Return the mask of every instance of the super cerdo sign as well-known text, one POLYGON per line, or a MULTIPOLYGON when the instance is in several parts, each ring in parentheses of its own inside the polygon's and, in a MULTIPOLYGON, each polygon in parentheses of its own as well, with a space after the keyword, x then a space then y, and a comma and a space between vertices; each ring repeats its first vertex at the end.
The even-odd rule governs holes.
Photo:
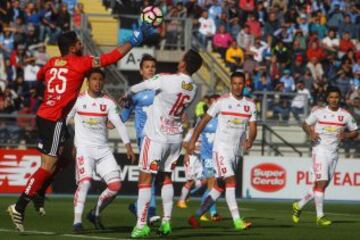
POLYGON ((280 166, 276 164, 268 163, 265 163, 254 166, 251 170, 251 183, 252 187, 260 191, 267 192, 275 192, 280 190, 285 187, 286 181, 286 170, 280 166))
MULTIPOLYGON (((248 156, 244 158, 243 164, 242 185, 242 196, 245 198, 258 198, 281 199, 299 199, 313 186, 312 162, 312 158, 286 157, 262 157, 248 156)), ((352 159, 339 159, 333 177, 325 195, 325 199, 338 200, 345 200, 360 201, 360 160, 352 159)))

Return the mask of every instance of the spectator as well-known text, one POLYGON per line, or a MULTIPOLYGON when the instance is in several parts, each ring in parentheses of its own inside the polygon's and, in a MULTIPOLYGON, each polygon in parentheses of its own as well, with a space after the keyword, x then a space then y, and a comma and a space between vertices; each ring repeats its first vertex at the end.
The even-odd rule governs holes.
POLYGON ((311 95, 309 90, 305 88, 305 86, 304 82, 300 81, 296 84, 296 95, 293 99, 291 103, 291 111, 294 117, 298 123, 299 124, 301 123, 299 115, 304 113, 305 105, 310 106, 311 98, 312 100, 311 95))
MULTIPOLYGON (((275 95, 275 99, 273 109, 273 119, 276 120, 280 120, 280 115, 282 120, 283 121, 288 121, 289 117, 290 110, 290 106, 289 97, 285 95, 275 95)), ((284 84, 282 82, 278 82, 275 88, 275 90, 276 92, 281 93, 286 93, 285 90, 284 84)))
POLYGON ((327 30, 325 25, 321 23, 321 18, 317 16, 315 16, 311 21, 309 28, 310 33, 315 34, 319 39, 323 39, 326 35, 327 30))
POLYGON ((214 21, 217 26, 220 18, 222 12, 222 8, 218 1, 219 0, 213 0, 211 5, 209 9, 208 10, 209 18, 210 18, 214 21))
POLYGON ((55 6, 50 2, 46 2, 45 5, 44 11, 44 15, 42 18, 42 25, 44 30, 40 32, 40 39, 41 41, 45 41, 45 37, 48 36, 49 40, 48 39, 48 44, 54 45, 57 44, 57 40, 60 34, 61 34, 61 30, 58 26, 57 24, 60 19, 57 17, 59 17, 56 11, 55 6))
POLYGON ((36 32, 35 26, 32 24, 28 24, 25 38, 25 42, 24 43, 26 48, 30 48, 33 45, 38 45, 36 44, 40 43, 40 39, 36 32))
POLYGON ((339 52, 339 57, 342 57, 347 51, 351 49, 355 50, 355 46, 352 42, 350 38, 350 33, 345 31, 340 41, 339 45, 339 49, 340 53, 339 52))
POLYGON ((216 52, 220 53, 220 54, 224 60, 226 51, 229 47, 233 39, 232 39, 231 35, 227 32, 226 32, 224 24, 219 27, 219 31, 214 35, 213 40, 213 47, 216 52))
POLYGON ((358 70, 359 71, 355 72, 353 77, 350 81, 350 84, 351 92, 357 91, 360 87, 360 71, 358 70))
POLYGON ((24 11, 20 8, 20 1, 18 0, 14 0, 12 1, 11 2, 11 8, 9 10, 9 14, 11 18, 11 22, 15 22, 17 18, 23 19, 21 20, 24 21, 25 19, 24 11))
POLYGON ((341 27, 342 22, 344 21, 342 11, 341 13, 340 7, 339 5, 335 5, 334 8, 335 8, 333 12, 333 13, 330 14, 329 17, 327 25, 330 27, 335 27, 336 29, 340 29, 341 27))
POLYGON ((301 54, 297 54, 299 55, 296 55, 295 59, 292 63, 291 67, 291 71, 294 77, 295 82, 299 82, 297 81, 304 75, 305 71, 303 63, 303 56, 301 54))
POLYGON ((169 14, 168 12, 168 17, 172 18, 166 25, 166 44, 172 49, 178 49, 180 46, 180 37, 183 31, 182 21, 178 20, 180 18, 185 18, 186 16, 186 10, 182 3, 178 3, 178 4, 170 9, 169 14))
POLYGON ((14 43, 17 44, 23 43, 25 40, 26 24, 25 26, 24 21, 22 17, 18 16, 15 21, 10 23, 10 31, 12 31, 14 35, 14 43))
POLYGON ((346 73, 341 71, 335 81, 335 86, 336 86, 340 89, 342 97, 345 98, 350 91, 351 87, 350 83, 350 79, 346 74, 346 73))
POLYGON ((61 30, 61 31, 65 32, 70 30, 70 26, 71 16, 68 10, 68 5, 63 3, 61 6, 60 10, 58 14, 57 21, 58 19, 57 24, 61 30))
POLYGON ((286 47, 282 41, 278 41, 276 45, 275 46, 272 51, 275 56, 276 54, 277 59, 282 65, 284 68, 290 61, 290 52, 288 48, 286 47))
POLYGON ((39 66, 35 64, 35 58, 31 58, 28 65, 27 63, 24 68, 24 77, 25 85, 27 85, 29 89, 36 87, 37 81, 37 74, 40 69, 40 67, 39 66))
POLYGON ((326 56, 325 52, 323 50, 319 45, 317 41, 313 41, 310 46, 306 53, 307 57, 307 59, 311 60, 312 59, 316 58, 318 61, 322 61, 326 56))
POLYGON ((356 24, 351 21, 351 19, 350 15, 345 15, 344 20, 345 21, 341 24, 341 28, 339 30, 341 37, 345 32, 349 32, 350 36, 350 38, 355 39, 359 39, 360 37, 359 32, 359 28, 356 24))
POLYGON ((269 18, 264 24, 264 34, 265 36, 270 35, 272 35, 275 31, 279 29, 281 25, 280 26, 280 22, 277 18, 276 12, 273 11, 269 13, 269 18))
POLYGON ((240 0, 239 3, 239 8, 246 13, 249 13, 254 11, 255 7, 255 1, 253 0, 240 0))
POLYGON ((231 71, 234 71, 241 66, 244 61, 244 54, 242 50, 239 47, 236 41, 234 39, 231 43, 230 47, 227 49, 226 54, 225 60, 228 66, 230 67, 231 71))
POLYGON ((239 46, 240 47, 243 49, 249 49, 252 44, 253 46, 255 38, 254 37, 250 32, 250 27, 247 25, 245 25, 243 30, 241 30, 238 34, 236 39, 239 46))
POLYGON ((274 36, 280 41, 290 46, 290 45, 294 38, 294 28, 293 24, 289 23, 283 23, 279 29, 274 32, 274 36))
POLYGON ((255 61, 259 63, 261 63, 263 60, 263 51, 268 47, 266 42, 261 41, 260 37, 259 39, 258 37, 255 41, 254 45, 251 46, 249 50, 248 54, 252 55, 255 61))
POLYGON ((293 77, 291 76, 290 71, 289 69, 285 69, 283 73, 283 75, 280 79, 280 83, 281 81, 284 85, 284 92, 289 93, 289 92, 293 92, 295 89, 295 82, 293 77))
POLYGON ((277 57, 276 55, 272 55, 270 59, 270 62, 267 66, 267 72, 269 72, 271 78, 274 83, 278 82, 280 78, 282 68, 277 59, 277 57))
POLYGON ((304 83, 305 88, 309 90, 310 91, 312 91, 313 90, 314 78, 313 78, 311 73, 309 69, 305 69, 305 73, 299 77, 299 81, 305 82, 304 83))
POLYGON ((312 57, 306 66, 308 70, 309 69, 314 80, 317 81, 318 81, 323 78, 324 72, 322 65, 315 56, 313 59, 312 57))
POLYGON ((241 29, 240 25, 239 20, 240 22, 239 17, 234 17, 234 18, 230 20, 230 32, 233 38, 236 39, 238 34, 241 30, 241 29))
POLYGON ((214 35, 216 31, 216 26, 214 21, 210 18, 209 19, 208 12, 203 10, 202 17, 198 20, 200 25, 198 32, 199 30, 199 33, 200 41, 203 47, 206 48, 208 44, 208 41, 212 41, 211 40, 214 35))
POLYGON ((308 35, 309 31, 309 23, 307 21, 307 16, 305 14, 301 14, 297 19, 296 21, 297 25, 296 31, 301 31, 305 37, 308 35))
POLYGON ((5 31, 1 34, 0 35, 0 49, 4 55, 4 56, 7 60, 10 56, 10 55, 14 48, 14 36, 12 32, 11 32, 9 28, 5 27, 4 30, 5 31))
POLYGON ((327 37, 326 37, 321 41, 325 49, 331 52, 336 52, 339 47, 339 40, 336 36, 336 33, 334 29, 330 29, 328 33, 327 37))
POLYGON ((256 76, 255 85, 255 91, 273 91, 272 84, 271 80, 269 76, 267 76, 266 72, 258 72, 256 76))
POLYGON ((261 26, 259 21, 258 21, 253 13, 251 13, 248 15, 248 19, 245 24, 248 26, 249 26, 250 34, 251 34, 256 38, 261 36, 261 26))
POLYGON ((29 48, 29 50, 33 52, 32 54, 35 59, 35 64, 41 67, 45 65, 50 57, 48 53, 46 51, 46 46, 44 43, 40 43, 36 45, 33 45, 33 48, 29 48))

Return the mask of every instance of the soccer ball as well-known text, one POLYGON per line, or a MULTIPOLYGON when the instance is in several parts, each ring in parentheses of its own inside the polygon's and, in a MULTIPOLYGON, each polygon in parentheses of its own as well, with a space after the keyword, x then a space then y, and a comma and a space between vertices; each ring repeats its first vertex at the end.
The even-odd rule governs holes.
POLYGON ((140 17, 141 19, 141 21, 151 24, 155 27, 158 27, 163 21, 164 17, 161 9, 155 6, 149 6, 142 10, 140 17))

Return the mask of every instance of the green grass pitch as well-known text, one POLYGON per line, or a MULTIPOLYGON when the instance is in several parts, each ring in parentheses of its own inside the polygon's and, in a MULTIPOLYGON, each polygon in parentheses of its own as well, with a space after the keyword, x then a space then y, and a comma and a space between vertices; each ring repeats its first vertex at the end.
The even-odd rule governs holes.
MULTIPOLYGON (((249 200, 239 200, 239 205, 242 216, 253 222, 253 227, 248 230, 237 232, 233 231, 231 217, 224 201, 218 203, 219 212, 225 217, 224 221, 216 223, 208 222, 202 224, 202 229, 193 230, 187 224, 187 217, 193 213, 198 204, 198 200, 191 200, 188 209, 180 209, 174 206, 172 225, 173 233, 166 239, 203 239, 207 240, 244 239, 312 239, 316 240, 349 239, 358 239, 360 235, 360 209, 358 204, 333 203, 329 202, 325 203, 325 213, 333 221, 333 225, 329 227, 317 227, 315 223, 315 215, 313 205, 305 209, 300 223, 296 225, 292 223, 290 216, 290 202, 263 201, 249 200)), ((88 231, 82 235, 76 235, 72 233, 73 210, 72 205, 72 198, 51 197, 46 203, 47 216, 39 217, 29 204, 25 219, 25 226, 26 232, 22 234, 14 231, 12 224, 5 211, 8 205, 15 201, 15 197, 0 197, 0 240, 17 240, 68 239, 101 239, 105 240, 118 239, 129 239, 130 233, 135 223, 135 219, 127 209, 128 204, 134 199, 119 198, 104 211, 102 219, 108 230, 102 232, 94 230, 93 226, 84 219, 84 226, 88 231)), ((96 199, 90 198, 86 206, 85 213, 94 205, 96 199)), ((149 239, 158 239, 155 226, 149 239)))

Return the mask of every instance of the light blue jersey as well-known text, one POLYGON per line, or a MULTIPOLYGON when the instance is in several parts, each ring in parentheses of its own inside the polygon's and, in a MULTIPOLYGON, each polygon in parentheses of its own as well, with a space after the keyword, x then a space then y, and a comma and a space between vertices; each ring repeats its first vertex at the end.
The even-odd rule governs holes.
POLYGON ((215 134, 218 122, 218 118, 214 116, 214 118, 210 120, 203 130, 201 134, 201 138, 200 155, 203 168, 203 172, 202 173, 203 177, 207 178, 214 177, 216 173, 214 166, 214 162, 212 158, 213 145, 215 136, 215 134))
POLYGON ((208 123, 203 130, 201 134, 201 140, 200 153, 201 159, 212 159, 212 154, 213 146, 215 135, 216 130, 218 122, 218 118, 217 117, 213 117, 208 123))
POLYGON ((153 104, 155 93, 155 91, 151 90, 146 90, 138 93, 133 96, 132 97, 133 106, 126 107, 121 111, 120 115, 121 121, 126 122, 129 118, 133 110, 135 111, 135 126, 137 142, 139 148, 140 150, 142 140, 144 136, 143 131, 147 117, 147 113, 146 111, 149 106, 153 104))

